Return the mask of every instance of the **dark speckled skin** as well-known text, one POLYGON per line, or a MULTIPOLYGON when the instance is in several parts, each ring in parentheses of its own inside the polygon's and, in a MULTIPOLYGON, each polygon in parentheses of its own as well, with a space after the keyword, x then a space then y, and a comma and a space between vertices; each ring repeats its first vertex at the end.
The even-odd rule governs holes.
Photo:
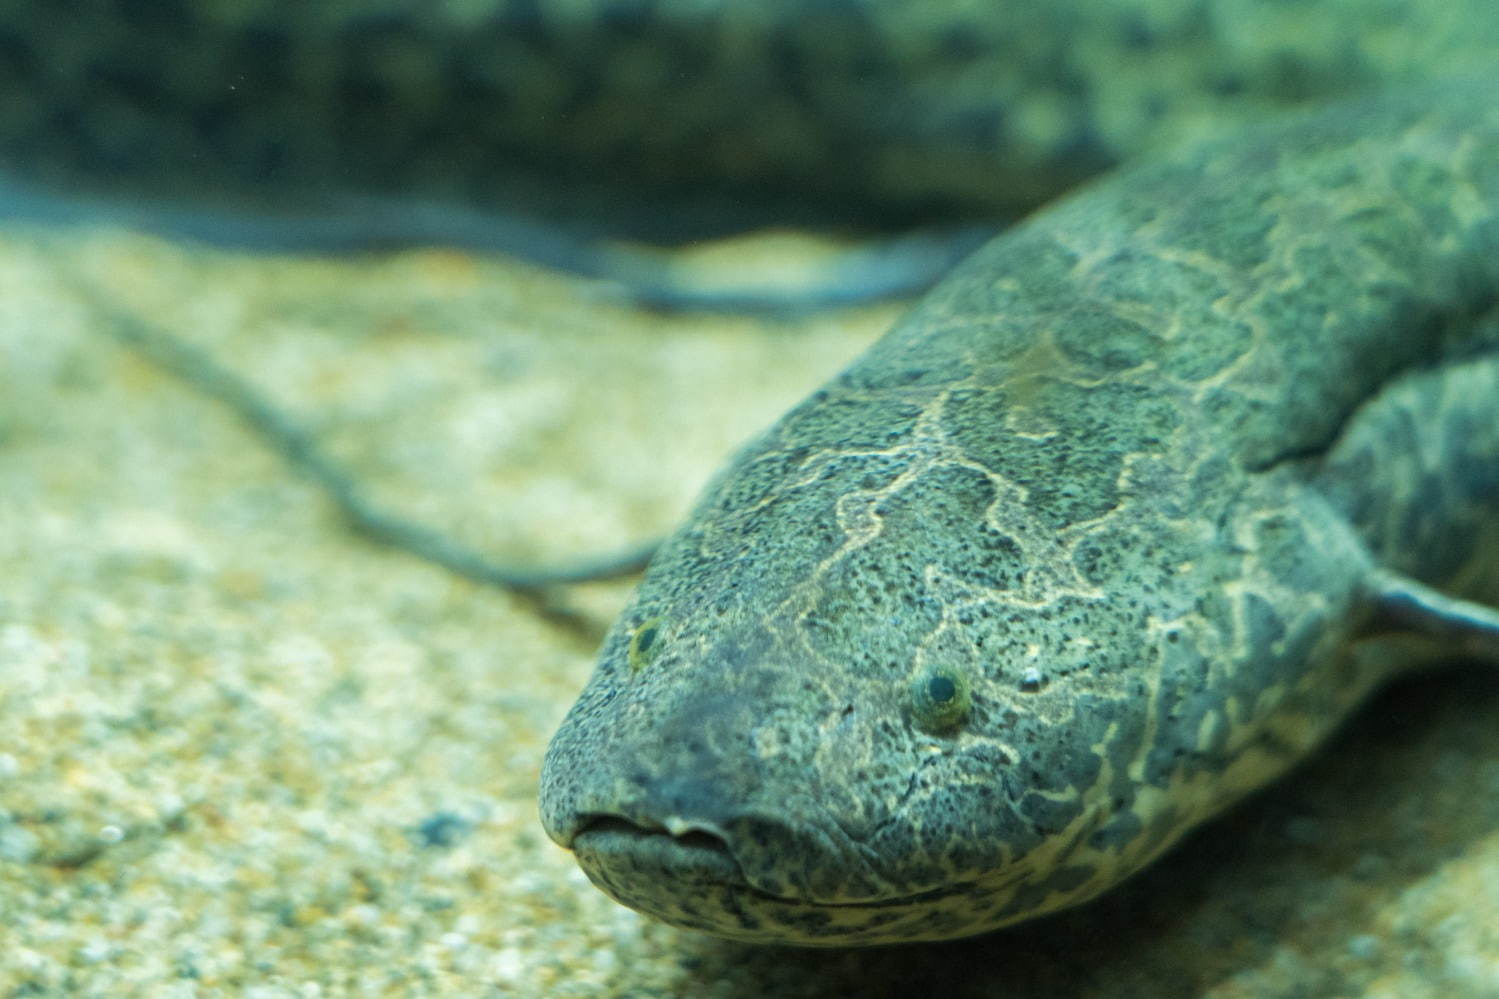
POLYGON ((1088 899, 1147 863, 1193 825, 1286 770, 1382 680, 1433 651, 1430 641, 1380 631, 1370 587, 1379 564, 1481 601, 1499 596, 1499 81, 1483 79, 1330 106, 1133 169, 1058 204, 978 252, 857 361, 745 449, 717 479, 654 562, 547 755, 541 800, 545 825, 607 893, 667 921, 742 939, 826 945, 937 939, 982 931, 1088 899), (935 676, 959 682, 970 700, 958 723, 934 729, 914 695, 935 676))

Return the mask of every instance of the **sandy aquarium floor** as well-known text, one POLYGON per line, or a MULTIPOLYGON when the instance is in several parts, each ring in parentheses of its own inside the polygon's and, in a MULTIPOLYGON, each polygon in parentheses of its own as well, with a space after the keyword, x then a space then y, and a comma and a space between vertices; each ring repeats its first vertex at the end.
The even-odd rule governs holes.
POLYGON ((508 263, 434 251, 337 261, 237 255, 110 231, 0 231, 0 996, 939 996, 1084 997, 1499 996, 1499 672, 1468 668, 1429 674, 1387 692, 1293 777, 1200 832, 1159 865, 1095 906, 971 942, 859 952, 755 948, 673 930, 618 907, 595 890, 539 827, 535 789, 545 742, 589 672, 594 644, 628 593, 629 580, 571 589, 567 621, 363 539, 228 410, 154 367, 110 335, 127 322, 167 331, 206 351, 301 419, 380 501, 506 561, 538 563, 615 550, 668 529, 731 449, 851 357, 899 313, 887 307, 790 323, 639 313, 620 306, 605 288, 508 263))

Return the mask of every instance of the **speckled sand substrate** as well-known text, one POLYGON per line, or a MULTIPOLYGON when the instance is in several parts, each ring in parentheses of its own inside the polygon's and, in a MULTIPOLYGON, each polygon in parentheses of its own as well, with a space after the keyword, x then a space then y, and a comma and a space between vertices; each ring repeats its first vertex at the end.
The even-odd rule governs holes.
MULTIPOLYGON (((7 234, 0 250, 0 995, 953 996, 1499 996, 1499 674, 1450 671, 1407 684, 1377 702, 1325 754, 1099 905, 1024 929, 958 944, 859 953, 752 948, 673 931, 613 905, 539 829, 534 792, 545 742, 592 665, 590 641, 511 600, 350 536, 323 500, 226 413, 99 335, 99 318, 55 276, 60 259, 121 306, 209 349, 307 419, 384 500, 506 559, 539 560, 614 549, 669 526, 730 448, 851 356, 891 319, 890 309, 793 325, 635 315, 611 305, 597 286, 442 252, 344 262, 236 257, 111 233, 7 234)), ((581 587, 571 597, 597 632, 624 601, 628 584, 581 587)))

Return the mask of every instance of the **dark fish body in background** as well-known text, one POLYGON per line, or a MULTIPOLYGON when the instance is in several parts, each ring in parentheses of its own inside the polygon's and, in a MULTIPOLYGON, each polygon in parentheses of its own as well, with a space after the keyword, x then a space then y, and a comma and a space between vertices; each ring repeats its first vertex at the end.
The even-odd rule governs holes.
POLYGON ((1485 67, 1499 44, 1499 9, 1485 0, 1369 4, 1364 0, 1320 0, 1280 6, 1257 0, 1073 0, 985 5, 955 0, 653 0, 427 2, 205 0, 152 3, 79 0, 67 4, 13 3, 0 12, 0 176, 52 188, 123 193, 166 202, 307 214, 406 213, 433 238, 465 227, 461 211, 516 213, 665 240, 777 220, 858 227, 1015 216, 1106 168, 1203 131, 1265 117, 1285 108, 1429 76, 1485 67))

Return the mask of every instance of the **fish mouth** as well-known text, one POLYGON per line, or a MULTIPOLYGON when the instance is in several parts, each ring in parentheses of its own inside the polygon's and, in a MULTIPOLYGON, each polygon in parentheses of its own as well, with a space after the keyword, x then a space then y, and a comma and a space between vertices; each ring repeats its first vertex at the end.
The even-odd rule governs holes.
POLYGON ((704 823, 682 823, 674 830, 664 826, 646 826, 616 815, 584 816, 569 845, 583 868, 593 878, 595 870, 630 871, 637 877, 655 877, 679 884, 713 885, 752 889, 724 834, 704 823))
POLYGON ((771 939, 756 911, 767 907, 802 910, 800 901, 765 894, 752 886, 722 833, 708 829, 689 827, 672 830, 655 824, 645 825, 613 815, 586 816, 569 843, 580 867, 594 885, 620 904, 675 926, 717 935, 750 939, 771 939))
POLYGON ((728 836, 707 822, 672 819, 669 825, 643 823, 614 814, 584 815, 567 845, 593 883, 624 904, 637 908, 642 907, 620 896, 639 897, 641 887, 649 886, 653 895, 696 890, 729 891, 780 905, 822 909, 896 908, 966 892, 971 885, 963 882, 906 893, 895 893, 864 898, 828 899, 805 897, 792 892, 772 890, 747 874, 732 850, 728 836))
POLYGON ((817 900, 768 891, 754 885, 720 832, 681 820, 676 830, 653 824, 645 825, 614 815, 586 815, 569 843, 583 872, 602 892, 625 906, 677 927, 750 942, 811 947, 832 947, 903 942, 959 936, 966 927, 941 918, 931 923, 930 912, 944 908, 950 896, 970 894, 973 884, 948 885, 927 891, 865 900, 817 900))

